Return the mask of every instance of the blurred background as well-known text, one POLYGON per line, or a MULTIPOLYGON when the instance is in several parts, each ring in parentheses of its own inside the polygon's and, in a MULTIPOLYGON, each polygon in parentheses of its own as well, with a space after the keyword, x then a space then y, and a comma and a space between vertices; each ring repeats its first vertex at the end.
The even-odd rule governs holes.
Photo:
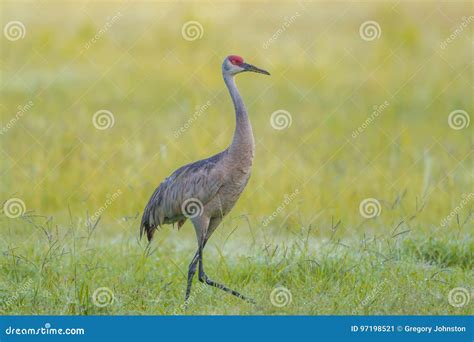
MULTIPOLYGON (((326 1, 272 2, 242 2, 48 1, 2 1, 0 170, 2 182, 1 248, 6 255, 3 266, 9 275, 14 265, 8 258, 12 249, 32 254, 41 233, 66 239, 69 227, 84 227, 87 236, 92 228, 101 247, 126 242, 108 256, 127 255, 136 245, 141 213, 155 187, 175 169, 187 163, 211 156, 229 146, 235 125, 233 107, 221 75, 221 63, 228 54, 242 55, 247 62, 272 72, 270 77, 245 73, 236 77, 253 125, 256 149, 252 178, 238 203, 213 238, 218 252, 231 258, 240 253, 248 256, 267 246, 309 235, 313 248, 323 241, 358 241, 366 236, 402 234, 425 238, 436 236, 447 243, 454 238, 468 238, 472 215, 473 129, 469 124, 473 111, 473 15, 471 2, 334 2, 326 1)), ((185 269, 195 247, 194 234, 189 221, 179 233, 167 228, 158 233, 155 248, 187 251, 175 262, 185 269)))

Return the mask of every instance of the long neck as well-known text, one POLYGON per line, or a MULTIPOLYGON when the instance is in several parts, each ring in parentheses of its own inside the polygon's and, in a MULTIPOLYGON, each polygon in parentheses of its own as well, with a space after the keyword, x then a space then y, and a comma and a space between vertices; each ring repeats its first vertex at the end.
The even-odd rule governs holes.
POLYGON ((247 159, 248 156, 250 160, 253 158, 254 146, 254 139, 251 124, 244 103, 235 83, 233 76, 229 75, 225 75, 224 80, 228 89, 234 105, 236 120, 236 125, 233 140, 228 150, 231 155, 239 156, 239 157, 247 159))

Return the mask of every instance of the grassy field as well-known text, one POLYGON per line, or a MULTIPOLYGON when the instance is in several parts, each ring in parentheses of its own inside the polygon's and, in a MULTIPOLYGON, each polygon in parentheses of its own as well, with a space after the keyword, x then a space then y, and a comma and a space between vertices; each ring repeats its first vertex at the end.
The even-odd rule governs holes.
POLYGON ((32 2, 2 1, 0 157, 2 215, 0 221, 0 313, 5 314, 458 314, 473 314, 473 124, 468 124, 473 112, 473 14, 470 2, 381 2, 221 3, 69 2, 32 2), (196 281, 187 312, 183 307, 187 268, 197 246, 190 221, 179 231, 165 226, 150 245, 138 239, 140 215, 154 188, 178 166, 219 153, 230 143, 235 123, 232 105, 221 76, 220 65, 227 54, 241 54, 248 62, 270 71, 272 76, 240 74, 237 81, 250 115, 257 145, 252 178, 238 203, 210 240, 205 255, 208 276, 257 300, 253 306, 196 281))

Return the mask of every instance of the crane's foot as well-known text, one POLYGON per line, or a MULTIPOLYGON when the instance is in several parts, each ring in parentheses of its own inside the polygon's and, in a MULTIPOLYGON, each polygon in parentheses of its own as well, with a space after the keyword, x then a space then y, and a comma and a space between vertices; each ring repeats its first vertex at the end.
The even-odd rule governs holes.
POLYGON ((207 284, 208 285, 213 286, 233 295, 243 300, 255 305, 256 301, 251 298, 245 296, 236 291, 229 288, 222 284, 216 282, 210 279, 205 273, 201 273, 200 275, 199 273, 199 281, 200 281, 207 284))
POLYGON ((190 293, 186 293, 185 299, 183 305, 181 306, 182 308, 183 313, 186 313, 188 309, 189 303, 195 301, 191 298, 193 297, 190 297, 190 293))

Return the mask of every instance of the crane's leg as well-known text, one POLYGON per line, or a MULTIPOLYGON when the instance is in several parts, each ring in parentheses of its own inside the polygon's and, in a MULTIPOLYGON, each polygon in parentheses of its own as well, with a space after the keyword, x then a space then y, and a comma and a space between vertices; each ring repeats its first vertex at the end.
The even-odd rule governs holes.
POLYGON ((210 279, 205 273, 203 269, 202 254, 202 249, 200 246, 199 261, 199 280, 204 283, 208 285, 213 286, 233 295, 237 297, 253 304, 257 303, 252 299, 245 296, 236 291, 229 288, 222 284, 216 282, 210 279))
POLYGON ((195 274, 198 260, 199 253, 199 249, 198 249, 195 254, 190 264, 189 263, 188 276, 187 285, 185 299, 185 305, 189 304, 188 303, 189 296, 190 296, 193 278, 195 274))
MULTIPOLYGON (((185 303, 187 303, 191 292, 192 283, 196 270, 199 259, 199 247, 189 265, 188 272, 188 276, 186 293, 185 298, 185 303)), ((204 241, 204 247, 206 244, 207 240, 204 241)))
MULTIPOLYGON (((205 245, 208 240, 204 241, 209 223, 210 219, 203 215, 197 217, 192 219, 192 222, 194 226, 199 247, 201 244, 205 245)), ((199 260, 199 253, 200 249, 198 248, 190 264, 189 264, 187 285, 185 297, 185 307, 188 304, 191 291, 192 283, 196 270, 197 264, 199 260)))
POLYGON ((233 295, 244 300, 253 304, 257 304, 254 300, 243 295, 236 291, 229 288, 222 284, 216 282, 212 280, 205 274, 203 266, 203 250, 206 243, 212 233, 216 227, 214 226, 219 224, 220 220, 212 222, 212 219, 210 223, 207 231, 211 234, 206 234, 205 239, 199 245, 198 251, 199 267, 199 281, 207 284, 208 285, 213 286, 233 295))

